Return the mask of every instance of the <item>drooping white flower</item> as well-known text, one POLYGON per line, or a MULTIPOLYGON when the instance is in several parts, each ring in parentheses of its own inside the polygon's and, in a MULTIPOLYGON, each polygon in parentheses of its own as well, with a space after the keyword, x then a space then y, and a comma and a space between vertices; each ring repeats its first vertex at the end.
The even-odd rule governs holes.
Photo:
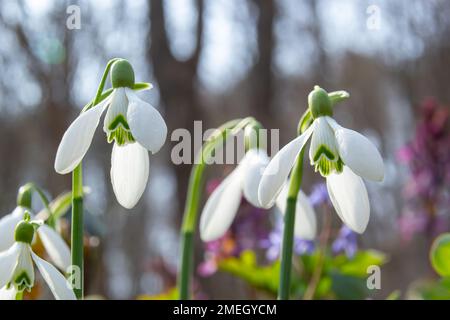
MULTIPOLYGON (((262 207, 267 208, 271 207, 273 203, 267 206, 262 206, 258 199, 258 187, 264 170, 269 162, 266 152, 260 149, 250 149, 238 165, 220 184, 213 192, 208 199, 202 212, 200 223, 200 236, 203 241, 213 241, 223 236, 230 227, 236 215, 241 202, 242 196, 255 207, 262 207)), ((297 202, 295 232, 296 236, 305 239, 314 239, 316 232, 316 220, 314 211, 304 194, 300 192, 297 202)), ((287 192, 287 187, 284 193, 279 195, 279 199, 276 203, 280 211, 284 214, 287 192)))
MULTIPOLYGON (((303 191, 299 190, 296 203, 294 231, 295 236, 304 240, 312 240, 316 237, 317 229, 317 221, 315 211, 308 198, 303 191)), ((287 181, 279 194, 276 199, 276 206, 280 212, 284 215, 286 208, 286 203, 288 195, 289 184, 287 181)))
MULTIPOLYGON (((47 253, 57 267, 64 271, 71 265, 70 250, 66 243, 59 233, 47 225, 44 224, 37 229, 37 233, 47 253)), ((0 252, 8 249, 15 243, 14 234, 16 226, 19 222, 23 220, 26 212, 33 218, 33 216, 30 209, 20 206, 18 206, 9 214, 0 219, 0 252)))
POLYGON ((26 216, 26 220, 18 223, 15 230, 15 242, 9 249, 0 253, 0 282, 1 294, 3 298, 12 298, 18 292, 31 289, 34 285, 35 276, 33 262, 38 268, 43 278, 48 285, 55 298, 59 300, 76 300, 74 292, 68 285, 65 278, 54 266, 37 256, 31 249, 31 243, 34 236, 34 231, 38 222, 29 222, 26 216))
POLYGON ((106 134, 108 142, 114 142, 111 161, 111 180, 114 192, 119 203, 124 207, 130 209, 134 207, 144 192, 147 183, 149 172, 149 160, 147 151, 154 153, 158 152, 165 142, 167 133, 167 126, 159 112, 148 103, 140 99, 130 87, 134 82, 134 72, 131 85, 124 86, 122 82, 114 82, 116 66, 124 66, 133 72, 128 62, 121 60, 114 64, 111 72, 113 80, 113 90, 110 96, 97 105, 92 107, 78 116, 65 132, 57 151, 55 162, 55 170, 62 175, 73 171, 87 153, 103 112, 107 110, 103 125, 103 129, 106 134))
POLYGON ((266 168, 261 179, 258 192, 259 200, 263 206, 273 203, 282 189, 285 182, 301 151, 312 135, 309 153, 310 163, 326 178, 328 191, 332 202, 339 216, 347 226, 356 232, 361 233, 365 230, 369 220, 370 208, 367 191, 361 177, 371 180, 378 181, 384 180, 384 167, 382 158, 375 146, 364 136, 354 131, 342 127, 334 119, 327 115, 316 114, 314 121, 304 133, 293 140, 285 146, 275 155, 266 168))
POLYGON ((224 235, 231 225, 235 217, 241 202, 242 195, 253 205, 259 207, 259 203, 257 195, 257 188, 262 170, 267 164, 269 160, 266 153, 262 150, 250 149, 245 155, 237 166, 220 184, 213 192, 208 199, 201 214, 200 223, 200 236, 203 241, 212 241, 217 239, 224 235))

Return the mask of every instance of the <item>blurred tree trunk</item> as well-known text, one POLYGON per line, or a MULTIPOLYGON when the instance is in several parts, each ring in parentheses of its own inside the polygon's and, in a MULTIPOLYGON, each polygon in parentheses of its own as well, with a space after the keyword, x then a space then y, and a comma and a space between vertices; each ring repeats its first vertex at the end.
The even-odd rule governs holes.
POLYGON ((320 19, 319 12, 319 1, 309 0, 308 2, 309 8, 312 14, 311 24, 309 31, 313 39, 314 39, 316 52, 314 62, 315 60, 315 66, 313 75, 311 80, 314 84, 312 85, 318 85, 326 89, 326 90, 330 90, 331 83, 330 78, 332 75, 332 71, 329 66, 327 56, 323 46, 324 42, 322 33, 322 29, 323 25, 320 19))
MULTIPOLYGON (((200 101, 198 94, 197 71, 200 54, 202 49, 203 19, 204 4, 203 0, 196 0, 195 3, 198 14, 196 37, 196 46, 193 55, 185 61, 178 61, 173 55, 170 49, 169 41, 166 26, 163 0, 155 0, 150 2, 150 31, 148 49, 148 55, 149 59, 152 63, 154 75, 158 84, 162 103, 165 108, 165 118, 168 125, 169 135, 174 129, 181 128, 185 128, 193 133, 193 126, 194 120, 202 120, 200 101)), ((177 178, 177 189, 180 218, 183 209, 191 166, 189 165, 172 165, 177 178)))
POLYGON ((276 114, 273 109, 275 89, 274 87, 275 77, 272 66, 273 62, 273 52, 275 48, 274 27, 274 23, 276 12, 275 0, 267 0, 263 1, 255 0, 251 0, 258 9, 257 30, 257 61, 251 71, 249 76, 250 82, 251 97, 250 114, 258 116, 258 120, 268 127, 273 120, 273 116, 276 114))
MULTIPOLYGON (((39 58, 33 48, 32 41, 36 37, 35 31, 26 26, 26 17, 22 22, 15 24, 10 24, 2 19, 1 24, 7 29, 14 33, 18 43, 25 56, 25 61, 31 76, 35 79, 41 91, 42 97, 39 107, 28 113, 21 120, 9 133, 11 141, 16 141, 16 145, 20 150, 20 146, 31 145, 25 153, 19 151, 3 155, 9 159, 2 159, 2 165, 7 176, 13 175, 17 178, 21 177, 15 173, 18 162, 39 169, 33 172, 36 182, 54 194, 70 186, 69 175, 62 177, 55 173, 53 163, 56 150, 63 133, 66 128, 76 109, 72 104, 70 96, 73 78, 74 60, 72 55, 73 41, 71 32, 65 28, 56 36, 64 48, 64 60, 61 64, 48 65, 39 58), (35 144, 30 144, 31 140, 35 144)), ((48 23, 65 26, 65 5, 57 7, 56 12, 48 18, 54 20, 48 23)), ((7 188, 11 189, 26 181, 13 181, 12 176, 5 180, 11 184, 7 188)), ((27 17, 27 12, 22 11, 23 16, 27 17)))

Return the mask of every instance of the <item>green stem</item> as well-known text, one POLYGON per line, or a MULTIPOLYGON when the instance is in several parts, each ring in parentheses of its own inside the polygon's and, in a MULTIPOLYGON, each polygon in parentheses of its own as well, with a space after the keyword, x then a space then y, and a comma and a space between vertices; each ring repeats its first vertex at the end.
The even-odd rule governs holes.
MULTIPOLYGON (((71 237, 71 250, 72 272, 72 278, 74 282, 74 293, 78 299, 83 299, 84 293, 84 266, 83 262, 84 254, 83 219, 83 194, 82 171, 82 163, 81 161, 72 173, 72 214, 71 237)), ((83 108, 83 112, 96 105, 101 101, 104 88, 111 66, 119 58, 114 58, 109 61, 105 69, 95 97, 92 103, 83 108)))
POLYGON ((102 76, 102 78, 97 90, 96 95, 93 101, 85 106, 82 111, 83 112, 84 112, 96 105, 112 92, 112 88, 107 90, 105 93, 103 92, 106 81, 111 67, 113 63, 120 59, 118 58, 114 58, 110 60, 109 60, 102 76))
POLYGON ((50 227, 55 228, 55 221, 53 216, 52 211, 49 205, 49 201, 45 194, 38 186, 33 183, 31 183, 33 189, 39 196, 47 212, 48 218, 47 216, 46 222, 50 227))
POLYGON ((190 277, 192 273, 193 265, 193 252, 194 250, 193 245, 194 235, 199 207, 203 182, 203 174, 205 167, 204 161, 199 164, 193 166, 189 183, 187 198, 182 228, 181 241, 181 258, 180 273, 178 279, 179 295, 179 299, 184 300, 189 299, 190 277))
POLYGON ((249 118, 233 120, 226 123, 217 129, 216 133, 209 138, 201 149, 197 158, 198 162, 193 166, 189 182, 186 203, 183 218, 183 222, 181 232, 181 248, 180 267, 178 273, 177 283, 179 298, 181 300, 186 300, 190 298, 190 281, 193 269, 194 236, 196 227, 197 219, 201 197, 201 191, 203 188, 203 175, 206 165, 214 150, 225 141, 231 135, 233 135, 250 123, 254 122, 254 118, 249 118))
POLYGON ((120 59, 118 58, 114 58, 110 60, 109 61, 105 69, 99 86, 94 100, 93 105, 94 107, 98 102, 99 100, 102 95, 105 83, 111 67, 113 63, 120 59))
POLYGON ((71 250, 72 271, 73 273, 71 278, 75 280, 74 293, 78 299, 83 299, 84 277, 83 252, 83 196, 82 173, 82 163, 80 163, 74 170, 72 174, 72 209, 71 242, 71 250))
POLYGON ((290 291, 290 280, 292 264, 292 258, 294 238, 295 215, 297 199, 301 184, 303 173, 303 166, 304 148, 298 157, 291 176, 287 200, 287 204, 284 219, 283 237, 281 257, 280 278, 278 297, 279 300, 288 300, 290 291))

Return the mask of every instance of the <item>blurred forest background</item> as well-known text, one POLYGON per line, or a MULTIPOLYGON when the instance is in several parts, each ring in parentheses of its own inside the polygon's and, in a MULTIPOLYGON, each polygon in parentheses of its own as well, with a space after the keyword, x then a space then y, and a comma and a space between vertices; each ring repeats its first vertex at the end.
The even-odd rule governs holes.
MULTIPOLYGON (((56 174, 53 167, 55 153, 63 133, 85 104, 93 97, 107 61, 114 57, 127 58, 135 68, 137 81, 153 82, 155 89, 138 94, 161 110, 168 124, 169 137, 162 151, 150 157, 150 178, 146 192, 136 208, 128 212, 116 202, 109 179, 111 147, 99 128, 85 162, 85 183, 91 190, 86 201, 88 230, 90 234, 87 267, 87 293, 113 298, 133 298, 141 294, 158 294, 173 285, 178 253, 178 237, 190 166, 171 164, 170 153, 175 142, 170 141, 170 133, 177 128, 193 129, 193 120, 203 120, 203 129, 215 127, 230 119, 253 115, 267 128, 280 128, 281 147, 294 136, 298 119, 307 106, 307 95, 316 83, 329 91, 345 89, 352 97, 336 109, 335 116, 341 124, 366 134, 377 144, 386 162, 386 177, 382 184, 366 183, 370 194, 372 213, 368 229, 358 240, 361 246, 379 249, 388 255, 390 261, 382 269, 381 298, 396 288, 405 291, 414 279, 432 274, 428 259, 430 240, 425 237, 417 237, 405 244, 397 223, 406 205, 403 192, 409 173, 408 168, 399 162, 396 156, 399 149, 412 139, 422 100, 431 96, 444 105, 450 104, 450 2, 443 0, 378 0, 362 1, 340 0, 210 0, 58 1, 44 0, 12 1, 2 0, 0 7, 0 216, 14 209, 17 188, 28 181, 34 181, 54 196, 71 188, 71 177, 56 174), (68 5, 78 5, 81 10, 81 30, 69 30, 66 26, 68 5)), ((219 272, 210 278, 198 278, 198 284, 209 298, 248 298, 243 282, 219 272)), ((320 178, 308 168, 304 184, 307 194, 320 178)), ((225 167, 215 166, 208 170, 210 177, 220 177, 225 167)), ((200 241, 197 241, 197 265, 202 257, 200 241)))

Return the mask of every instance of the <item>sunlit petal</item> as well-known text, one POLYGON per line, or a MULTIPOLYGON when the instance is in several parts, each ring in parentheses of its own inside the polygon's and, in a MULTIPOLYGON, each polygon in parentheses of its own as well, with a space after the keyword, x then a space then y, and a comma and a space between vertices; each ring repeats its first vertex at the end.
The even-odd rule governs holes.
POLYGON ((126 96, 124 88, 118 88, 113 91, 110 97, 110 105, 105 115, 103 129, 106 134, 111 130, 110 126, 117 118, 117 117, 121 116, 126 119, 128 107, 128 100, 126 96))
POLYGON ((53 229, 44 223, 43 225, 39 227, 37 231, 42 242, 45 248, 47 253, 57 267, 65 271, 71 265, 71 261, 70 250, 67 244, 61 236, 53 229))
POLYGON ((263 172, 270 160, 267 155, 265 151, 261 150, 251 149, 246 153, 245 157, 242 161, 246 161, 243 175, 243 190, 246 200, 250 202, 253 206, 257 207, 261 207, 258 196, 258 189, 261 179, 263 172))
POLYGON ((149 174, 149 158, 147 150, 142 147, 139 143, 134 143, 121 146, 114 144, 112 153, 111 166, 111 179, 114 192, 119 203, 124 207, 128 209, 133 208, 141 197, 146 187, 149 174))
POLYGON ((134 138, 144 147, 153 153, 158 152, 165 142, 167 134, 167 127, 165 122, 161 115, 154 107, 140 99, 132 90, 127 88, 126 92, 129 102, 127 117, 128 123, 134 138))
MULTIPOLYGON (((307 196, 300 190, 297 197, 296 208, 296 214, 294 232, 296 236, 305 240, 311 240, 315 238, 317 232, 317 228, 316 215, 314 210, 307 196)), ((276 206, 284 216, 286 208, 288 191, 289 187, 289 183, 287 182, 278 196, 276 202, 276 206)))
POLYGON ((202 212, 200 222, 200 236, 203 241, 212 241, 217 239, 224 235, 232 223, 240 205, 242 196, 242 178, 240 170, 235 169, 227 178, 222 181, 220 185, 216 188, 208 199, 202 212))
POLYGON ((16 207, 12 213, 7 215, 0 219, 0 252, 6 250, 11 247, 14 243, 14 231, 16 226, 23 218, 25 212, 23 207, 16 207))
POLYGON ((345 165, 351 168, 354 173, 364 178, 377 181, 382 181, 384 177, 384 170, 383 159, 375 146, 368 138, 355 131, 341 127, 332 119, 328 117, 327 119, 335 131, 335 135, 338 146, 339 153, 345 165))
POLYGON ((339 216, 346 225, 354 231, 358 233, 363 233, 367 226, 370 214, 370 206, 366 188, 361 178, 351 171, 352 170, 345 165, 343 171, 341 174, 332 173, 327 178, 327 186, 329 195, 335 209, 339 216))
POLYGON ((19 254, 17 258, 17 263, 14 270, 11 280, 17 290, 22 291, 26 289, 28 290, 32 288, 34 285, 35 276, 33 263, 31 257, 31 247, 29 244, 21 242, 16 242, 19 248, 19 254))
POLYGON ((6 285, 5 287, 1 288, 0 291, 0 300, 15 300, 17 293, 16 288, 15 290, 14 286, 11 286, 7 289, 6 285))
POLYGON ((18 243, 14 243, 9 249, 0 253, 0 288, 4 287, 4 286, 10 282, 14 271, 15 266, 17 265, 18 257, 20 253, 21 248, 18 243))
POLYGON ((106 98, 103 102, 83 113, 76 118, 65 132, 58 148, 54 166, 57 173, 64 174, 71 172, 80 162, 85 155, 89 147, 103 111, 104 111, 105 107, 110 100, 106 98))
POLYGON ((32 252, 32 257, 42 276, 49 287, 54 296, 58 300, 77 300, 74 293, 66 279, 56 268, 49 263, 42 259, 32 252))
POLYGON ((283 147, 274 157, 269 163, 263 173, 259 187, 258 192, 259 201, 262 206, 266 208, 271 207, 274 203, 285 182, 286 181, 293 166, 299 154, 305 145, 313 131, 314 122, 304 133, 283 147))

